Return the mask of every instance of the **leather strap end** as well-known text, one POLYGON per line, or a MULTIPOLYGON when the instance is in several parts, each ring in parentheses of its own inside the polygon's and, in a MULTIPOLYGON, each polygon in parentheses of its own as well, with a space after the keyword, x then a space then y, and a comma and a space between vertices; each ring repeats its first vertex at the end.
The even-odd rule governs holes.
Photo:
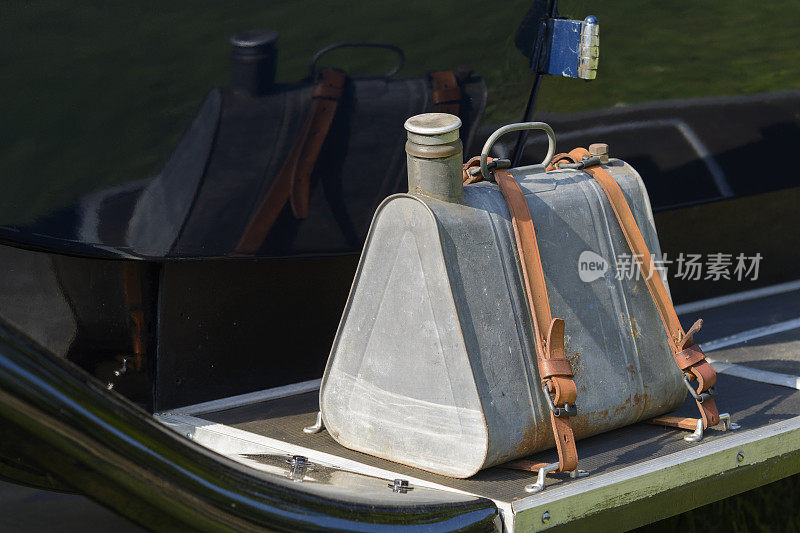
POLYGON ((453 71, 448 70, 428 73, 432 83, 432 96, 433 110, 436 112, 450 113, 455 115, 459 115, 462 96, 461 89, 458 84, 458 81, 453 71))
POLYGON ((718 409, 713 399, 709 399, 698 405, 703 422, 703 428, 705 429, 715 426, 720 423, 720 419, 718 409))
POLYGON ((553 402, 557 407, 562 407, 566 404, 574 405, 577 400, 577 388, 573 379, 569 377, 554 376, 547 381, 552 385, 554 395, 553 402))
POLYGON ((715 371, 711 365, 703 359, 702 361, 693 365, 688 369, 698 382, 698 386, 697 390, 698 394, 706 392, 716 384, 717 376, 715 371))
POLYGON ((546 347, 547 352, 545 356, 539 360, 540 379, 545 380, 554 376, 559 376, 567 378, 573 378, 573 373, 570 365, 565 355, 564 341, 565 331, 565 323, 563 319, 557 318, 553 318, 548 329, 546 347))
POLYGON ((574 434, 569 419, 555 417, 551 412, 551 420, 554 430, 554 434, 556 441, 556 447, 559 459, 559 467, 557 472, 564 472, 576 470, 578 467, 578 455, 575 443, 574 434))
POLYGON ((683 349, 690 345, 694 344, 693 336, 700 330, 703 324, 703 319, 698 319, 683 336, 678 344, 679 348, 683 349))
POLYGON ((433 103, 437 105, 439 104, 460 102, 462 97, 461 90, 457 87, 446 87, 434 90, 432 96, 433 103))
MULTIPOLYGON (((715 370, 707 361, 703 360, 688 368, 690 375, 698 381, 696 392, 699 394, 705 393, 716 384, 717 376, 715 370)), ((702 403, 696 402, 702 418, 704 429, 716 425, 720 422, 719 413, 713 398, 707 398, 702 403)))
POLYGON ((340 85, 339 87, 331 85, 317 85, 314 89, 312 93, 312 98, 317 99, 321 99, 338 100, 342 98, 343 89, 340 85))
POLYGON ((309 208, 308 208, 310 192, 310 184, 302 184, 294 188, 290 197, 290 206, 294 217, 299 220, 306 219, 308 216, 309 208))
POLYGON ((705 356, 699 346, 694 344, 673 355, 676 363, 681 370, 684 371, 692 366, 705 360, 705 356))
POLYGON ((318 81, 312 92, 312 98, 315 99, 322 98, 320 99, 340 100, 342 96, 346 77, 344 73, 335 69, 327 68, 320 71, 318 81))
POLYGON ((565 321, 560 318, 553 318, 548 327, 547 340, 547 345, 548 359, 562 360, 566 361, 564 344, 565 330, 565 321))
POLYGON ((696 427, 697 419, 693 418, 674 416, 662 416, 651 419, 649 422, 653 424, 669 427, 673 427, 688 430, 694 430, 696 427))

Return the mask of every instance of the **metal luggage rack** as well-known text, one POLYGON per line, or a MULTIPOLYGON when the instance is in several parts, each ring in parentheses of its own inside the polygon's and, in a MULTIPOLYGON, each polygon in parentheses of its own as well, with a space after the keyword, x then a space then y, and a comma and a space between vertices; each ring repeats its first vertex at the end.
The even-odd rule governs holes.
MULTIPOLYGON (((183 408, 156 415, 163 423, 218 452, 259 469, 259 462, 252 460, 260 453, 286 455, 286 475, 297 479, 297 469, 314 462, 387 480, 387 490, 406 494, 416 486, 481 496, 493 500, 500 510, 507 530, 529 530, 590 521, 593 526, 605 523, 617 529, 633 528, 758 486, 800 471, 800 368, 800 281, 680 306, 676 308, 683 322, 690 322, 700 315, 707 321, 701 345, 719 374, 717 389, 742 430, 730 433, 713 428, 695 442, 684 441, 685 432, 641 423, 579 441, 582 468, 593 474, 585 479, 570 479, 568 473, 547 478, 547 490, 535 495, 525 491, 534 474, 495 466, 467 479, 451 479, 342 448, 325 432, 302 431, 317 422, 319 379, 183 408)), ((555 451, 534 455, 536 461, 556 462, 555 451)), ((686 400, 686 415, 692 414, 693 402, 686 400)))

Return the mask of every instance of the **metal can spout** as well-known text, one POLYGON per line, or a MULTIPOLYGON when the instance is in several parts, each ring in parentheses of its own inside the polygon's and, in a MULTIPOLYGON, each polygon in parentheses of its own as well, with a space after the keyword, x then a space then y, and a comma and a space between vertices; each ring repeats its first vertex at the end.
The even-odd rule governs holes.
POLYGON ((426 113, 412 117, 405 121, 408 138, 406 145, 409 193, 423 195, 450 202, 458 202, 463 198, 462 181, 463 147, 459 135, 461 120, 456 116, 444 113, 426 113))

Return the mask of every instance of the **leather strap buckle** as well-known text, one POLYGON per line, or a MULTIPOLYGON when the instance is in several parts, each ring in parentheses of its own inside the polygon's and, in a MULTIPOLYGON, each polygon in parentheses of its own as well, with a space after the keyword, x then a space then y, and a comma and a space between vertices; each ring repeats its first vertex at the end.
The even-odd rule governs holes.
POLYGON ((695 390, 694 386, 692 385, 688 376, 684 373, 683 380, 685 385, 694 399, 701 404, 705 401, 712 398, 716 397, 718 393, 711 387, 706 391, 699 393, 695 390))
POLYGON ((572 417, 577 415, 578 413, 576 406, 566 403, 563 408, 555 405, 551 396, 547 383, 543 381, 542 386, 543 392, 547 400, 547 404, 549 408, 556 417, 561 418, 572 417))

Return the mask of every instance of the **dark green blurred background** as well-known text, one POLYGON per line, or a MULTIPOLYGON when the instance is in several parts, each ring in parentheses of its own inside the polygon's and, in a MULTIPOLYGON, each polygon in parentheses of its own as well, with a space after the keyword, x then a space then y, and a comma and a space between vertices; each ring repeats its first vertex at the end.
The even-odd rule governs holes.
MULTIPOLYGON (((496 2, 407 0, 402 2, 260 1, 132 2, 44 1, 4 2, 0 19, 0 170, 0 223, 31 221, 40 214, 71 204, 86 191, 154 175, 176 143, 209 87, 227 82, 229 36, 238 30, 261 27, 280 31, 278 80, 293 81, 306 77, 308 61, 315 51, 337 40, 366 40, 390 42, 403 47, 408 59, 399 76, 417 76, 433 70, 468 64, 488 81, 489 101, 485 124, 513 120, 521 114, 530 84, 526 58, 514 48, 513 37, 530 3, 524 0, 496 2)), ((560 3, 561 14, 581 18, 592 12, 601 21, 601 71, 595 83, 549 78, 543 85, 538 109, 562 112, 602 108, 663 99, 746 94, 799 88, 800 24, 789 19, 797 0, 757 3, 740 0, 680 2, 566 1, 560 3)), ((355 54, 344 51, 325 60, 354 72, 374 73, 384 70, 392 58, 380 52, 363 51, 355 54)))

